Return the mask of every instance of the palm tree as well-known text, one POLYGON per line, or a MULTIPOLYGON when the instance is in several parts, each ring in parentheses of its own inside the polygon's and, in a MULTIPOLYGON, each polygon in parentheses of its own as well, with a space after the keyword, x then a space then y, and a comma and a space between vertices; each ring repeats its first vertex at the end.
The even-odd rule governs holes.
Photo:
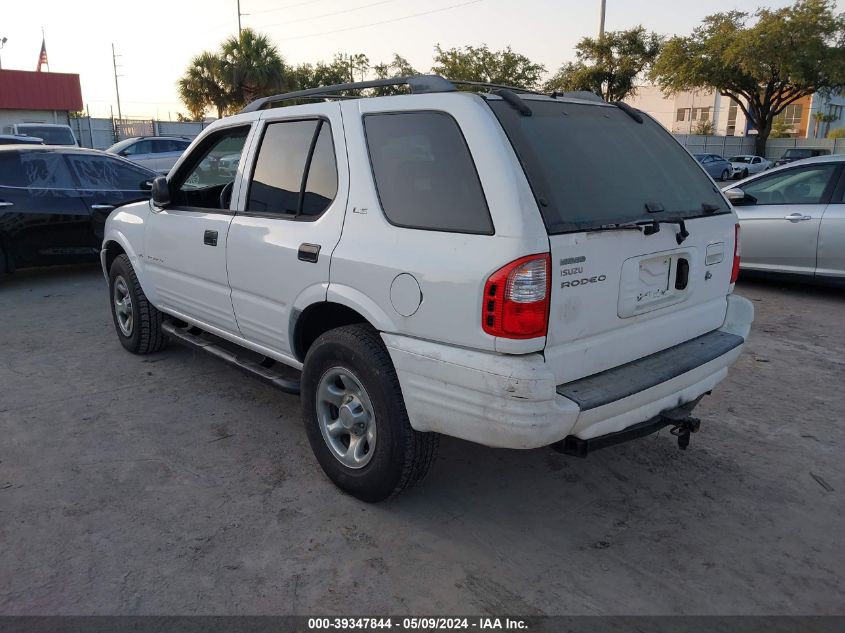
POLYGON ((216 107, 218 118, 223 116, 228 104, 228 88, 222 76, 222 60, 217 56, 209 52, 205 52, 192 59, 188 68, 183 76, 178 82, 178 90, 180 97, 194 119, 201 119, 208 107, 216 107))
POLYGON ((233 108, 242 106, 256 98, 266 95, 280 92, 286 83, 285 78, 286 71, 284 63, 276 48, 265 35, 258 34, 250 28, 242 29, 240 37, 232 36, 222 44, 220 57, 222 65, 222 72, 229 89, 229 105, 233 108))

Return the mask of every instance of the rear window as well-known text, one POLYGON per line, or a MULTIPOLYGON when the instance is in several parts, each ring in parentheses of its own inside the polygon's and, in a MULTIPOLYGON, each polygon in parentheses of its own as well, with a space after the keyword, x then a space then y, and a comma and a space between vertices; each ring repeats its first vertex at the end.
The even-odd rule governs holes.
POLYGON ((477 172, 462 134, 455 120, 446 113, 433 111, 365 115, 364 122, 368 149, 380 202, 388 221, 400 227, 461 233, 493 234, 493 226, 477 172))
POLYGON ((44 143, 50 145, 76 145, 76 142, 69 128, 59 127, 48 127, 19 125, 18 130, 19 134, 37 137, 43 139, 44 143))
POLYGON ((705 175, 690 154, 680 146, 664 128, 645 115, 640 125, 618 107, 528 100, 533 116, 523 116, 504 101, 490 99, 488 103, 504 128, 526 173, 549 233, 581 231, 606 225, 656 219, 689 218, 705 215, 705 208, 727 213, 730 209, 711 180, 705 175))

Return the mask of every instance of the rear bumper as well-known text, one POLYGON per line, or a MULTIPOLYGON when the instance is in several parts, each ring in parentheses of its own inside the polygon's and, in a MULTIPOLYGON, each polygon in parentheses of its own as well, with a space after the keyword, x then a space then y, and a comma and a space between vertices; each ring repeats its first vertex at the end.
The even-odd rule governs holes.
POLYGON ((654 418, 664 412, 694 401, 709 391, 727 375, 727 369, 740 355, 753 318, 753 306, 747 299, 730 295, 725 322, 722 327, 709 334, 632 363, 565 385, 556 385, 552 374, 539 354, 513 356, 471 351, 390 334, 383 335, 398 374, 411 424, 416 430, 438 432, 490 446, 512 448, 534 448, 551 444, 570 436, 586 440, 618 432, 654 418))

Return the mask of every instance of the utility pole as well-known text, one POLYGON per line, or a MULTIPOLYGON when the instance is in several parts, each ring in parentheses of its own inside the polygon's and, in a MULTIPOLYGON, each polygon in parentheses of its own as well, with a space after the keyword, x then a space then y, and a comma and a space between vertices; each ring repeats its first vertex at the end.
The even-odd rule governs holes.
POLYGON ((240 40, 241 32, 241 17, 242 15, 240 7, 240 0, 237 0, 238 22, 238 32, 239 38, 240 40))
POLYGON ((118 119, 122 122, 122 115, 119 92, 118 77, 116 59, 117 55, 115 53, 114 44, 112 43, 113 66, 114 70, 114 76, 116 93, 118 112, 118 119))
MULTIPOLYGON (((0 50, 2 50, 2 49, 8 40, 5 36, 4 37, 0 37, 0 50)), ((2 61, 0 58, 0 71, 2 68, 2 61)))
POLYGON ((599 39, 603 38, 605 31, 606 4, 606 0, 600 0, 600 11, 599 34, 599 39))

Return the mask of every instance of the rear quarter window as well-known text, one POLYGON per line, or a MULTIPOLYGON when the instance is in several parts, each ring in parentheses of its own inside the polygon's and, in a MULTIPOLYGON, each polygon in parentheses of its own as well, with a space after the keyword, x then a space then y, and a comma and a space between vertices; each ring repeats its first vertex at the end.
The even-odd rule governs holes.
POLYGON ((447 113, 434 111, 369 114, 363 118, 369 156, 376 187, 383 212, 390 223, 400 227, 461 233, 493 234, 493 225, 476 169, 464 138, 456 121, 447 113))

